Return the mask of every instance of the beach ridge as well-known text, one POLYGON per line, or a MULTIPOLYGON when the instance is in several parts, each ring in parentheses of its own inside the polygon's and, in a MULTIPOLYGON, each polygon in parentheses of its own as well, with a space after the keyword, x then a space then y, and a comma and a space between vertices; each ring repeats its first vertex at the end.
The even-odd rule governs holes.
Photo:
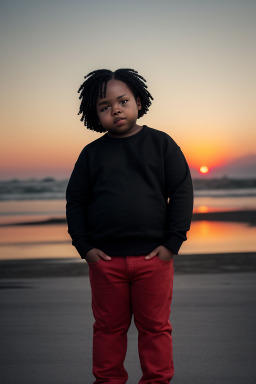
MULTIPOLYGON (((246 209, 248 210, 242 209, 244 210, 230 210, 210 212, 195 212, 192 217, 192 221, 211 221, 230 222, 234 222, 247 223, 251 225, 256 225, 256 209, 246 209)), ((66 217, 53 218, 49 218, 44 220, 27 221, 10 223, 1 223, 0 227, 13 226, 39 225, 47 225, 66 224, 66 217)))

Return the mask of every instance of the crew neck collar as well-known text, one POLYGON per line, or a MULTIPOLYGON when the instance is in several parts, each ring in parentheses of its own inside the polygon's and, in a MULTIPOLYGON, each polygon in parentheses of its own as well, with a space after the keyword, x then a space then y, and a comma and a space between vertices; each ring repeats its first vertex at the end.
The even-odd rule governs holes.
POLYGON ((123 137, 113 137, 108 135, 108 133, 105 134, 104 137, 109 140, 116 141, 122 141, 126 140, 124 141, 130 140, 136 137, 141 134, 141 133, 145 131, 146 125, 143 125, 140 131, 135 134, 129 136, 123 137))

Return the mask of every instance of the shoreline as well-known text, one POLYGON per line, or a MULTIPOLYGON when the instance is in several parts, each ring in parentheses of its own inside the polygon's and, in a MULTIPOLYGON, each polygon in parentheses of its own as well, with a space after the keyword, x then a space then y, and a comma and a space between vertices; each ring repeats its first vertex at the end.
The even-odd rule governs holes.
MULTIPOLYGON (((175 274, 201 274, 243 272, 256 272, 256 252, 240 252, 236 253, 185 254, 176 255, 174 259, 174 266, 175 274)), ((0 279, 19 278, 58 277, 70 277, 89 276, 89 271, 88 264, 83 260, 78 258, 52 259, 30 259, 0 260, 0 279)))
MULTIPOLYGON (((256 209, 248 210, 231 210, 210 212, 200 213, 199 212, 193 213, 192 221, 212 221, 227 222, 231 222, 246 223, 253 226, 256 225, 256 209)), ((31 226, 31 225, 35 226, 40 225, 57 225, 61 224, 66 225, 66 217, 57 218, 53 218, 49 218, 44 220, 32 221, 27 221, 11 223, 1 223, 0 227, 26 226, 31 226)))

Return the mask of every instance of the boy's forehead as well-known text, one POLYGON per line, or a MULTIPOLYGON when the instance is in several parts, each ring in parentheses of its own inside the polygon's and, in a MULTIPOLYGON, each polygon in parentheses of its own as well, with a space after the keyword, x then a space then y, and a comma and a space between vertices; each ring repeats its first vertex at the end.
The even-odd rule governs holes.
POLYGON ((112 79, 107 82, 103 83, 102 84, 99 90, 98 101, 108 98, 117 98, 131 93, 131 91, 127 84, 119 80, 113 79, 112 79))

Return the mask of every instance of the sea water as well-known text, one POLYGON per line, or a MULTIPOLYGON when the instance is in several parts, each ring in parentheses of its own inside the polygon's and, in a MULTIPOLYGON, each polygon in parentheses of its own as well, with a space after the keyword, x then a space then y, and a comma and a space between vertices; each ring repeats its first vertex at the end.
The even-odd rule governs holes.
MULTIPOLYGON (((65 180, 58 181, 51 179, 40 180, 20 181, 16 180, 4 182, 0 182, 0 259, 47 258, 65 258, 70 257, 79 258, 74 247, 72 246, 65 221, 65 189, 67 184, 65 180), (60 224, 47 224, 48 219, 62 219, 60 224), (26 225, 12 225, 21 223, 26 225)), ((180 252, 185 254, 198 253, 241 252, 256 251, 256 227, 245 223, 225 222, 220 222, 201 220, 192 223, 191 228, 187 235, 189 240, 184 242, 180 252)), ((195 191, 194 212, 204 213, 208 212, 232 210, 247 210, 256 209, 256 188, 251 189, 219 190, 205 190, 195 191)))

